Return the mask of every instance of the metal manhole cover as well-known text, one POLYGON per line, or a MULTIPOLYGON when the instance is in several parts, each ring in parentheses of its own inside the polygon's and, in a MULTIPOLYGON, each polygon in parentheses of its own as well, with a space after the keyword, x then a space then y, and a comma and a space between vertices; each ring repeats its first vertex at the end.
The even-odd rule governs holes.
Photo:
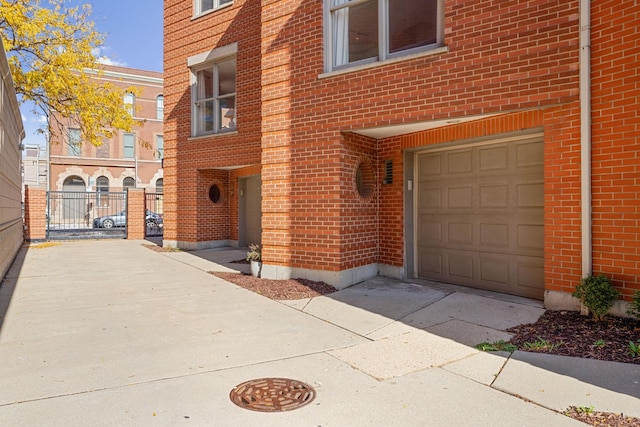
POLYGON ((296 409, 313 401, 315 397, 315 390, 307 384, 295 380, 283 378, 262 378, 248 381, 238 385, 230 393, 230 398, 233 403, 240 407, 254 411, 267 412, 282 412, 296 409))

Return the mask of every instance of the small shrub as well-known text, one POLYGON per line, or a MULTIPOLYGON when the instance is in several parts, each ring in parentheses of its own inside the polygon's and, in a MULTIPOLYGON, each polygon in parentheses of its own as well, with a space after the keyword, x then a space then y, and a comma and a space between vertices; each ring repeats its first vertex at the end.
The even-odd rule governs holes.
POLYGON ((637 357, 640 356, 640 342, 636 343, 635 343, 632 341, 630 341, 628 347, 629 352, 633 357, 637 357))
POLYGON ((261 245, 254 243, 253 243, 249 245, 249 251, 247 254, 246 260, 248 261, 252 261, 261 262, 261 245))
POLYGON ((640 318, 640 290, 635 290, 632 298, 631 307, 627 312, 629 314, 638 318, 640 318))
POLYGON ((602 340, 604 339, 599 339, 593 344, 597 347, 602 347, 606 346, 606 341, 602 340))
POLYGON ((619 291, 614 288, 607 276, 601 275, 596 276, 590 275, 581 280, 580 284, 576 286, 576 290, 571 294, 575 297, 579 298, 582 303, 590 310, 595 320, 599 321, 603 320, 607 313, 619 296, 619 291))

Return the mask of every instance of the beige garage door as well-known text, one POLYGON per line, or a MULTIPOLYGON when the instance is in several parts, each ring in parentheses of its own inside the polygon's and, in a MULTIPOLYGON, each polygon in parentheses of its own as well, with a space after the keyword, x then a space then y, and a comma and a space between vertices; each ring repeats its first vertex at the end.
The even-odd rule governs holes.
POLYGON ((541 299, 543 295, 543 249, 544 245, 543 226, 543 143, 541 135, 514 140, 510 139, 436 149, 417 155, 417 229, 416 244, 418 277, 541 299))

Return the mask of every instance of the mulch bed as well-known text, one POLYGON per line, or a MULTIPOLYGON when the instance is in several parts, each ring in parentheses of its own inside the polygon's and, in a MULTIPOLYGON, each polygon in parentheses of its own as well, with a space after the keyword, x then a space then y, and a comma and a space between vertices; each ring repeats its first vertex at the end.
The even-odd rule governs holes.
POLYGON ((323 282, 317 282, 305 279, 273 280, 257 278, 251 275, 234 273, 210 272, 212 274, 225 280, 274 300, 292 300, 310 298, 329 294, 335 292, 335 288, 323 282))
POLYGON ((590 425, 604 427, 636 427, 640 426, 640 419, 626 416, 623 414, 618 414, 594 411, 590 408, 580 408, 572 407, 564 413, 565 415, 590 425))
POLYGON ((640 354, 633 355, 630 350, 629 342, 640 344, 640 320, 634 319, 609 316, 602 321, 594 321, 590 316, 582 316, 579 312, 567 311, 555 311, 547 310, 536 323, 516 326, 507 331, 515 335, 509 342, 518 346, 518 350, 529 351, 542 351, 552 354, 635 364, 640 364, 640 354), (539 348, 526 348, 525 343, 533 343, 542 340, 548 342, 550 346, 539 348))

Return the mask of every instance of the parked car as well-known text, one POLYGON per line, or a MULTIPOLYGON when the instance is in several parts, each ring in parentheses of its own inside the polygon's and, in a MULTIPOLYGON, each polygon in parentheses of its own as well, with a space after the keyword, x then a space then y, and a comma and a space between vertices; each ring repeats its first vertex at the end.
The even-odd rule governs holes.
MULTIPOLYGON (((98 217, 93 220, 93 228, 103 228, 124 227, 126 224, 126 209, 116 214, 98 217)), ((163 227, 163 215, 147 210, 145 218, 147 227, 163 227)))

